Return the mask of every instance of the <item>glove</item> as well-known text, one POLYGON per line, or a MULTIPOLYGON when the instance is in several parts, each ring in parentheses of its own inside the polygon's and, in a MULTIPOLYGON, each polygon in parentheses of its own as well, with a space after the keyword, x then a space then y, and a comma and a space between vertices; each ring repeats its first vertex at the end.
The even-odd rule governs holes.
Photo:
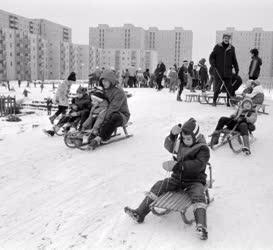
POLYGON ((173 135, 177 135, 181 133, 182 129, 182 125, 180 124, 176 125, 171 129, 171 134, 173 135))
POLYGON ((177 161, 170 160, 168 161, 163 162, 162 166, 164 170, 168 171, 166 172, 171 172, 176 164, 177 164, 177 161))

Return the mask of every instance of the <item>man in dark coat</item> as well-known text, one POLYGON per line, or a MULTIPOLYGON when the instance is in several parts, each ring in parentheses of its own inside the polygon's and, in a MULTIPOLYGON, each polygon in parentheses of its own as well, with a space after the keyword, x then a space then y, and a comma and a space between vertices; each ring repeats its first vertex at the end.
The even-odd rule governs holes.
POLYGON ((213 106, 216 106, 216 101, 222 89, 225 89, 227 93, 227 106, 230 106, 229 99, 232 94, 232 69, 234 68, 236 76, 239 72, 238 63, 236 57, 234 45, 233 47, 229 42, 232 35, 228 34, 223 34, 223 39, 222 43, 217 44, 210 55, 209 60, 211 65, 215 70, 215 88, 213 102, 213 106))
POLYGON ((250 50, 251 56, 251 62, 249 68, 249 73, 248 71, 249 79, 252 80, 256 80, 259 76, 260 72, 260 68, 262 64, 262 60, 261 59, 258 55, 259 53, 258 49, 255 48, 250 50))
POLYGON ((164 73, 166 70, 166 68, 163 62, 161 61, 159 61, 159 62, 156 69, 154 73, 155 75, 157 85, 157 89, 160 90, 163 88, 162 84, 161 84, 164 74, 164 73))

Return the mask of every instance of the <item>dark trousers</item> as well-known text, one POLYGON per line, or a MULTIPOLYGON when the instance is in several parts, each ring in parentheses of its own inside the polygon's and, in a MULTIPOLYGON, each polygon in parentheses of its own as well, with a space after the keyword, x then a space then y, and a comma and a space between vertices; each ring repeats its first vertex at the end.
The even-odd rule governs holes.
POLYGON ((207 80, 205 79, 201 79, 200 82, 200 89, 203 91, 207 90, 206 89, 207 80))
POLYGON ((110 139, 111 136, 116 129, 117 127, 122 126, 123 122, 123 119, 120 113, 114 112, 116 113, 112 113, 110 117, 106 121, 105 120, 101 126, 100 130, 99 135, 102 139, 102 140, 106 140, 110 139))
POLYGON ((179 180, 179 178, 170 177, 159 181, 154 184, 150 191, 157 196, 160 196, 170 191, 175 191, 181 189, 185 190, 191 199, 193 203, 195 203, 199 202, 204 203, 206 202, 205 195, 204 190, 205 192, 205 187, 202 183, 196 182, 188 183, 184 183, 179 180))
POLYGON ((163 87, 161 83, 163 78, 163 76, 159 76, 157 77, 156 78, 157 89, 160 90, 163 88, 163 87))
POLYGON ((183 81, 182 83, 180 79, 180 84, 179 84, 177 97, 179 97, 180 98, 183 90, 184 88, 184 84, 183 81))
POLYGON ((61 127, 65 124, 69 122, 70 123, 76 123, 81 119, 77 116, 78 117, 74 117, 67 115, 65 116, 63 116, 59 121, 57 124, 58 127, 61 127))
POLYGON ((249 135, 249 131, 253 131, 255 128, 256 127, 252 124, 248 124, 247 122, 243 122, 237 123, 239 122, 233 119, 234 118, 226 117, 221 117, 218 122, 217 127, 216 125, 216 130, 220 130, 224 128, 226 125, 227 129, 231 130, 237 125, 236 129, 235 130, 239 132, 242 136, 247 135, 249 135))
POLYGON ((50 105, 48 108, 47 106, 47 111, 48 115, 51 115, 51 111, 52 107, 50 105))
POLYGON ((58 105, 58 109, 55 114, 56 118, 57 117, 61 114, 65 115, 66 113, 66 111, 68 107, 66 106, 58 105))
POLYGON ((80 131, 82 128, 82 126, 83 124, 89 116, 90 112, 89 110, 87 111, 85 111, 81 112, 80 120, 79 129, 80 131))
POLYGON ((218 98, 218 97, 222 90, 225 90, 227 93, 227 103, 229 103, 230 96, 231 97, 233 97, 232 83, 232 79, 230 78, 223 78, 223 83, 221 80, 218 75, 216 75, 215 80, 215 88, 214 93, 213 102, 216 102, 218 98))

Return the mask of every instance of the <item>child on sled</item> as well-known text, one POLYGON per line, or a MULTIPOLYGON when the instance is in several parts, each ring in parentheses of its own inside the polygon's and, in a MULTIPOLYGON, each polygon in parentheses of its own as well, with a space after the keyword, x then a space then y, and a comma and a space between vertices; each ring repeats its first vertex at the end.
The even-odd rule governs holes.
POLYGON ((219 131, 223 129, 225 127, 230 130, 234 130, 239 131, 243 139, 243 144, 242 151, 247 155, 251 154, 249 142, 249 132, 255 131, 255 127, 254 123, 256 122, 257 118, 257 113, 255 109, 253 107, 253 103, 251 99, 249 98, 245 98, 241 103, 241 104, 238 108, 235 114, 234 114, 229 117, 221 117, 219 120, 215 130, 212 135, 212 139, 211 142, 212 146, 217 145, 219 142, 220 133, 219 131))
POLYGON ((82 129, 83 134, 87 134, 88 135, 84 137, 83 142, 84 143, 90 138, 94 138, 98 135, 99 131, 99 129, 104 120, 105 116, 109 104, 102 90, 97 89, 91 93, 92 107, 90 111, 89 116, 83 124, 82 129))
POLYGON ((56 125, 55 124, 51 130, 45 130, 44 132, 50 136, 54 136, 56 132, 57 132, 66 124, 67 124, 66 129, 68 130, 71 126, 76 127, 79 122, 80 124, 79 126, 81 130, 82 123, 86 120, 86 119, 90 111, 91 105, 91 101, 89 95, 85 92, 87 92, 85 88, 83 88, 80 86, 77 90, 77 97, 72 100, 72 104, 70 106, 70 110, 68 114, 63 116, 56 125))
POLYGON ((150 206, 156 198, 170 191, 175 191, 181 189, 185 189, 192 201, 194 209, 194 213, 196 224, 196 229, 201 239, 207 239, 208 235, 207 231, 206 206, 205 193, 206 177, 205 170, 210 157, 210 152, 203 135, 199 133, 199 127, 197 124, 195 119, 191 118, 181 126, 182 125, 177 125, 172 128, 170 134, 166 137, 164 147, 171 153, 173 153, 175 145, 178 145, 177 156, 176 161, 170 170, 172 171, 171 177, 157 182, 153 185, 150 191, 143 201, 140 204, 137 209, 132 209, 128 207, 125 207, 125 212, 134 220, 139 223, 143 222, 145 217, 150 211, 150 206), (182 141, 177 141, 179 138, 179 134, 182 141))

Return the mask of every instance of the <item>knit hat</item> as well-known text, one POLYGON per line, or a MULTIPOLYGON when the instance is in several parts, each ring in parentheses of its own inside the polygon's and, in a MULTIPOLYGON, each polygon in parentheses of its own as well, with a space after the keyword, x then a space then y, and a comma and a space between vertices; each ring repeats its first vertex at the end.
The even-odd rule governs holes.
POLYGON ((91 98, 97 100, 99 102, 103 102, 101 101, 106 100, 106 96, 104 94, 102 90, 98 89, 95 89, 97 90, 91 92, 91 98))
POLYGON ((85 94, 86 92, 86 88, 80 87, 82 86, 79 86, 76 92, 78 94, 85 94))
POLYGON ((110 81, 112 85, 116 85, 118 81, 115 73, 111 70, 105 70, 102 74, 100 78, 100 84, 102 84, 102 80, 104 79, 109 81, 109 83, 110 81))
POLYGON ((229 33, 223 33, 223 34, 222 38, 226 37, 231 38, 233 36, 229 33))
POLYGON ((206 61, 205 57, 204 59, 203 57, 199 62, 199 64, 204 65, 206 61))
POLYGON ((75 72, 71 72, 67 79, 67 80, 72 81, 76 81, 76 76, 75 72))
POLYGON ((252 110, 253 104, 252 99, 247 97, 246 98, 245 97, 241 103, 241 107, 243 107, 245 103, 249 102, 251 104, 251 108, 252 110))
POLYGON ((196 140, 196 139, 199 134, 199 126, 194 118, 191 118, 183 124, 182 128, 182 132, 186 135, 191 135, 195 144, 196 140))

